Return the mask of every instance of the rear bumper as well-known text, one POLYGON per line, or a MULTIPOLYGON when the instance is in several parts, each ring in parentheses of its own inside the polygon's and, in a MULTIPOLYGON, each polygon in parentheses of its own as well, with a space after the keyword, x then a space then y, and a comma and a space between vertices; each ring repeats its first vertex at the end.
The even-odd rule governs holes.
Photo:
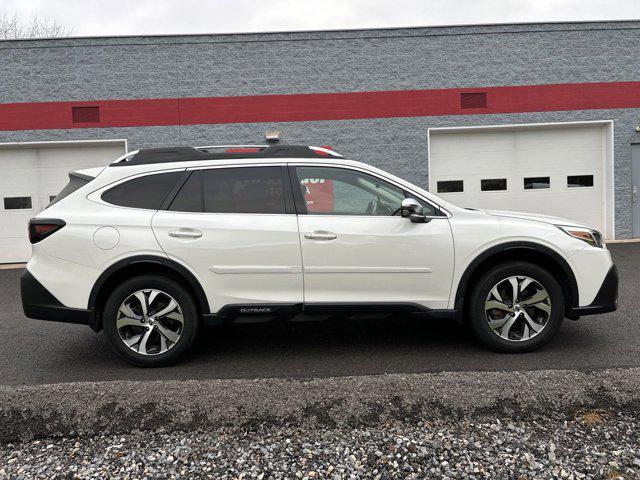
POLYGON ((590 305, 581 307, 575 307, 571 309, 567 317, 573 319, 581 316, 605 313, 615 311, 618 303, 618 274, 616 265, 612 265, 607 274, 594 300, 590 305))
POLYGON ((21 276, 21 297, 24 314, 28 317, 34 319, 89 325, 95 330, 95 324, 93 312, 89 310, 66 307, 58 300, 26 269, 21 276))

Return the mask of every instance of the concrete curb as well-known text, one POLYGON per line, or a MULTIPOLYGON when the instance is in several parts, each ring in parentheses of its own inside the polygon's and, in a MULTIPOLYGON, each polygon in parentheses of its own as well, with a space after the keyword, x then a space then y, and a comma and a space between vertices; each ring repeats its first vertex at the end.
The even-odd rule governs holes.
POLYGON ((0 386, 0 441, 26 440, 37 437, 115 433, 158 428, 186 430, 234 426, 249 427, 289 424, 307 427, 351 427, 377 424, 382 421, 414 422, 447 416, 453 418, 499 416, 518 418, 539 415, 570 414, 582 408, 609 408, 640 411, 640 368, 583 373, 574 371, 479 372, 327 378, 303 380, 281 379, 78 383, 16 387, 0 386))

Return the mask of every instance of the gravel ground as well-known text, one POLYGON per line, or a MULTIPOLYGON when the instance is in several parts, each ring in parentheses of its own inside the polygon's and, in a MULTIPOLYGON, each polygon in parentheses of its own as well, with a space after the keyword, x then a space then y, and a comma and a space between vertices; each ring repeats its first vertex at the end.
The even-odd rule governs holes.
POLYGON ((592 410, 571 417, 537 418, 520 422, 496 419, 479 422, 443 420, 420 422, 416 425, 384 424, 369 428, 308 430, 291 427, 266 427, 255 430, 221 429, 183 433, 162 431, 86 437, 70 437, 0 445, 0 478, 202 478, 233 479, 326 478, 334 480, 352 478, 464 478, 475 479, 494 478, 519 480, 553 478, 582 479, 621 478, 625 479, 640 478, 640 431, 637 417, 615 412, 592 410))

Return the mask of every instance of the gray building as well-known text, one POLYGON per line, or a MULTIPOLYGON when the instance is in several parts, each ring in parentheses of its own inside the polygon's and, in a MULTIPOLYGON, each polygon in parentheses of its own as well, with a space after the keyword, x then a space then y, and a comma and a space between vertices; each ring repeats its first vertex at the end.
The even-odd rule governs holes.
POLYGON ((128 149, 181 144, 263 143, 265 131, 281 130, 283 142, 333 147, 345 156, 372 164, 412 181, 459 205, 553 214, 594 224, 610 238, 640 237, 640 202, 634 203, 634 185, 640 186, 640 137, 635 128, 640 124, 640 21, 558 23, 251 34, 51 39, 0 42, 0 226, 0 262, 20 261, 28 254, 23 225, 65 184, 67 171, 105 164, 128 149))

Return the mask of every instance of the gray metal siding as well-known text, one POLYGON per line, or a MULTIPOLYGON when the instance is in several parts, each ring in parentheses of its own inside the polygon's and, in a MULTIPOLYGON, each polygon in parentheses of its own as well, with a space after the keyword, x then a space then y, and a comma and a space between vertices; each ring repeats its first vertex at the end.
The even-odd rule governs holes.
POLYGON ((443 27, 438 29, 378 30, 348 32, 324 32, 259 35, 76 39, 41 41, 0 42, 0 103, 100 99, 216 96, 413 89, 587 82, 636 81, 640 68, 640 21, 596 24, 553 24, 534 26, 443 27))
MULTIPOLYGON (((608 22, 603 23, 518 25, 236 35, 70 39, 0 42, 0 103, 74 100, 219 96, 415 89, 590 82, 637 81, 640 70, 640 22, 608 22)), ((171 144, 243 143, 261 141, 265 130, 282 129, 286 142, 330 145, 349 157, 376 165, 426 187, 427 183, 427 129, 431 127, 614 119, 616 236, 623 238, 631 237, 630 143, 640 139, 634 128, 640 121, 639 109, 551 112, 494 115, 450 116, 286 123, 210 125, 0 132, 0 141, 18 141, 128 138, 130 149, 171 144)))

